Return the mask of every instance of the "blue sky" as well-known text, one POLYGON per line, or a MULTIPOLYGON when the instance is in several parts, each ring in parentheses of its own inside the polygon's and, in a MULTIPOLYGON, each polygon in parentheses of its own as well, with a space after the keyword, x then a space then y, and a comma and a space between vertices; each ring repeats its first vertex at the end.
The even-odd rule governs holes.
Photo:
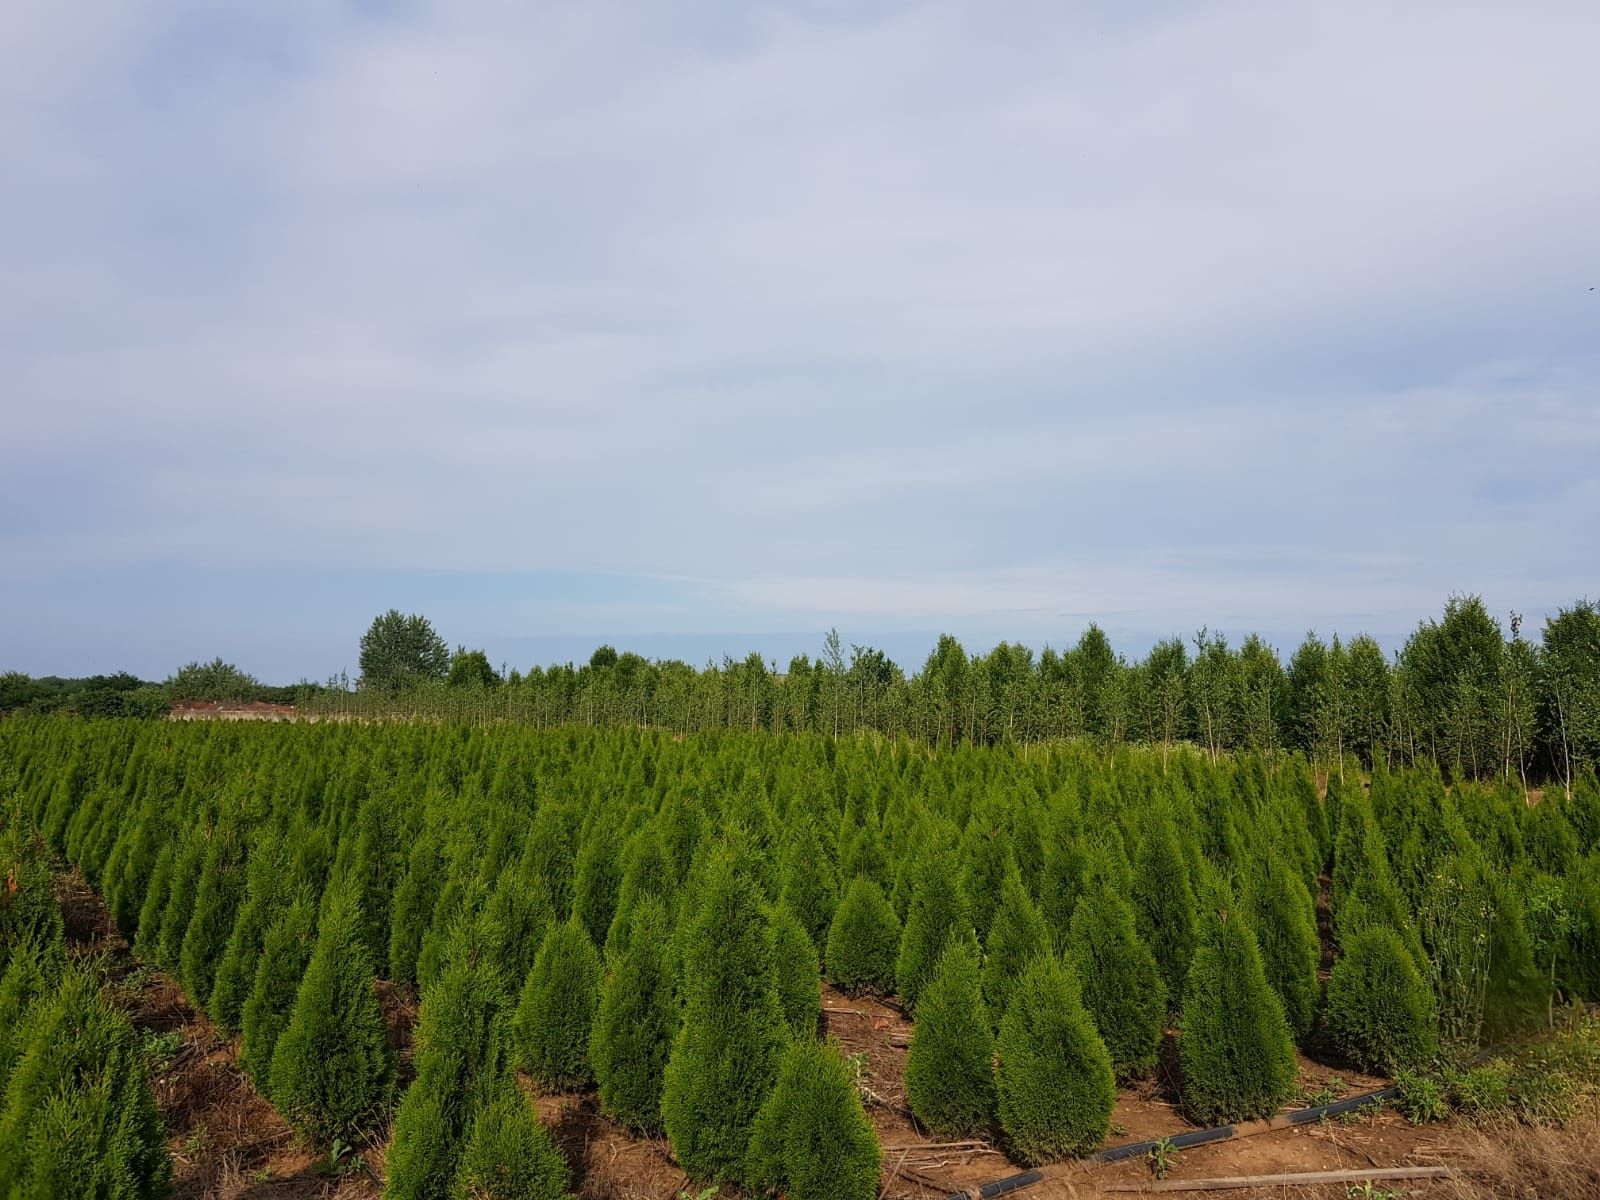
POLYGON ((11 12, 0 58, 0 670, 165 673, 218 653, 272 681, 352 669, 360 630, 389 605, 428 612, 444 635, 520 665, 605 641, 683 657, 815 647, 830 625, 918 660, 936 632, 1065 644, 1094 618, 1131 652, 1172 631, 1260 629, 1287 651, 1307 627, 1397 639, 1455 589, 1537 618, 1600 587, 1600 298, 1599 9, 1592 3, 1267 4, 687 3, 84 3, 11 12))

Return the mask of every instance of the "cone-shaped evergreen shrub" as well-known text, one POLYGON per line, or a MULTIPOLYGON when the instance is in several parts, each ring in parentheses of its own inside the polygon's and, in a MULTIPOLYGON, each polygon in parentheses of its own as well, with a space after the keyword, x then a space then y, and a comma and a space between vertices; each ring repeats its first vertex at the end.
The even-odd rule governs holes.
POLYGON ((599 957, 581 921, 575 917, 549 930, 527 979, 513 1019, 514 1060, 546 1090, 559 1091, 581 1087, 592 1080, 588 1051, 599 994, 601 969, 599 957))
POLYGON ((899 995, 908 1008, 914 1009, 923 987, 932 974, 950 940, 971 930, 967 904, 956 877, 954 861, 949 855, 936 854, 924 857, 914 868, 915 877, 896 966, 896 979, 899 995))
POLYGON ((1254 935, 1237 912, 1209 919, 1206 934, 1195 952, 1184 997, 1179 1051, 1183 1072, 1183 1104, 1195 1120, 1208 1125, 1271 1115, 1293 1092, 1297 1075, 1293 1041, 1280 1001, 1267 982, 1254 935))
POLYGON ((373 968, 359 903, 343 885, 328 899, 320 920, 315 948, 298 989, 291 1018, 274 1048, 271 1071, 271 1099, 298 1133, 315 1144, 324 1145, 338 1138, 350 1143, 381 1120, 390 1100, 394 1078, 393 1055, 387 1041, 386 1026, 375 993, 373 968))
POLYGON ((466 1124, 475 1105, 487 1097, 489 1086, 499 1076, 501 1065, 497 1061, 497 1011, 503 994, 500 978, 486 963, 450 963, 423 1001, 416 1029, 414 1061, 417 1073, 399 1108, 387 1162, 386 1200, 426 1200, 445 1195, 453 1178, 466 1124))
POLYGON ((49 993, 38 997, 24 1016, 25 1036, 0 1104, 0 1194, 24 1200, 93 1196, 117 1200, 162 1200, 171 1193, 171 1168, 163 1125, 147 1082, 141 1046, 126 1018, 100 999, 97 980, 83 970, 67 970, 49 993))
POLYGON ((1102 885, 1083 895, 1074 910, 1066 941, 1068 959, 1081 983, 1081 996, 1110 1055, 1114 1073, 1121 1079, 1136 1077, 1155 1065, 1167 1010, 1165 988, 1152 952, 1137 935, 1132 906, 1113 890, 1102 885))
POLYGON ((1258 861, 1251 898, 1251 912, 1266 977, 1282 1002, 1290 1028, 1297 1041, 1305 1039, 1314 1028, 1320 989, 1317 972, 1321 959, 1314 900, 1299 875, 1281 854, 1267 854, 1258 861))
POLYGON ((11 942, 9 948, 9 960, 0 971, 0 1114, 3 1114, 3 1100, 7 1079, 26 1045, 30 1030, 24 1025, 24 1016, 36 999, 55 988, 66 961, 59 936, 43 943, 35 935, 11 942))
POLYGON ((1065 965, 1053 957, 1035 957, 1016 987, 997 1037, 999 1119, 1013 1158, 1030 1166, 1088 1153, 1102 1141, 1108 1130, 1116 1093, 1111 1058, 1079 996, 1078 982, 1065 965))
POLYGON ((780 866, 780 898, 798 918, 817 950, 823 946, 839 897, 839 880, 832 856, 828 851, 813 819, 801 817, 798 825, 785 845, 780 866))
POLYGON ((389 977, 393 982, 416 982, 417 960, 436 905, 440 897, 439 878, 444 866, 440 834, 431 829, 425 829, 410 849, 406 873, 395 887, 391 902, 388 962, 389 977))
POLYGON ((649 1131, 660 1129, 662 1089, 665 1069, 678 1021, 673 979, 664 959, 670 921, 660 897, 645 894, 632 905, 634 931, 618 939, 627 949, 603 984, 590 1045, 590 1059, 599 1089, 601 1107, 607 1114, 634 1129, 649 1131))
POLYGON ((473 1118, 451 1193, 451 1200, 561 1200, 569 1194, 570 1179, 566 1163, 547 1130, 539 1123, 528 1100, 519 1093, 509 1078, 500 1085, 494 1099, 482 1105, 473 1118))
POLYGON ((1360 1068, 1387 1073, 1424 1066, 1438 1049, 1433 995, 1398 934, 1385 926, 1374 926, 1355 935, 1344 948, 1329 978, 1326 1023, 1332 1042, 1360 1068))
POLYGON ((760 888, 738 869, 729 851, 718 851, 701 876, 698 907, 682 938, 683 1017, 666 1069, 662 1101, 663 1125, 679 1162, 692 1179, 736 1181, 743 1176, 753 1120, 775 1078, 785 1030, 771 959, 771 939, 760 888))
POLYGON ((1169 1008, 1176 1010, 1181 1003, 1195 946, 1196 904, 1188 866, 1172 819, 1164 805, 1157 805, 1150 818, 1137 857, 1133 879, 1133 898, 1138 932, 1154 955, 1166 986, 1169 1008))
POLYGON ((769 908, 773 942, 774 981, 785 1020, 794 1035, 815 1039, 821 1012, 820 966, 815 945, 797 916, 782 902, 769 908))
POLYGON ((292 872, 291 856, 275 832, 268 829, 251 851, 245 875, 245 896, 217 966, 207 1009, 214 1023, 225 1032, 239 1029, 243 1007, 249 996, 260 957, 266 927, 277 918, 292 872))
POLYGON ((614 832, 604 825, 591 830, 583 842, 576 856, 573 903, 573 914, 580 920, 594 945, 603 945, 615 913, 621 881, 620 846, 614 832))
POLYGON ((180 953, 180 977, 191 1004, 203 1010, 209 1003, 216 970, 224 954, 239 912, 242 878, 236 859, 237 847, 219 833, 210 843, 196 890, 194 912, 187 926, 180 953))
POLYGON ((259 1090, 271 1100, 271 1068, 276 1045, 292 1014, 299 986, 314 947, 316 927, 316 905, 309 892, 301 891, 264 934, 262 952, 257 965, 250 994, 241 1011, 241 1033, 240 1062, 259 1090))
POLYGON ((611 926, 606 936, 605 957, 609 962, 618 962, 626 955, 628 938, 635 927, 633 915, 635 909, 646 896, 658 898, 669 918, 673 911, 673 899, 676 889, 673 873, 674 868, 660 836, 652 826, 637 831, 630 839, 624 854, 623 874, 611 926))
POLYGON ((1019 873, 1014 870, 1001 883, 999 904, 994 913, 986 943, 982 980, 984 996, 994 1025, 998 1025, 1008 1006, 1012 990, 1033 959, 1051 950, 1051 939, 1043 917, 1021 880, 1019 873))
POLYGON ((826 967, 829 980, 846 991, 887 995, 894 991, 896 962, 901 938, 901 928, 892 906, 877 883, 865 876, 856 876, 848 886, 830 927, 826 949, 826 967))
POLYGON ((62 935, 63 923, 53 889, 51 872, 42 847, 20 830, 0 830, 0 972, 4 969, 13 947, 24 944, 46 945, 59 941, 62 935))
POLYGON ((532 971, 538 952, 555 922, 554 911, 547 886, 540 874, 520 871, 502 874, 479 919, 482 950, 486 961, 498 969, 506 995, 515 998, 532 971))
POLYGON ((877 1195, 881 1154, 876 1134, 863 1109, 852 1072, 834 1047, 809 1038, 796 1038, 785 1049, 776 1084, 757 1116, 750 1144, 746 1182, 753 1194, 782 1194, 790 1200, 872 1200, 877 1195))
POLYGON ((157 855, 140 909, 132 950, 139 956, 151 962, 155 961, 160 938, 160 930, 165 912, 179 850, 176 843, 169 841, 162 845, 157 855))
POLYGON ((158 938, 154 950, 156 964, 174 973, 179 968, 182 948, 188 926, 194 914, 194 903, 209 840, 198 836, 192 836, 187 839, 174 863, 172 879, 167 895, 158 938))
POLYGON ((918 1120, 936 1134, 963 1137, 985 1130, 993 1119, 995 1106, 994 1041, 988 1013, 982 997, 976 941, 971 933, 950 941, 924 991, 915 1022, 905 1070, 905 1086, 909 1105, 918 1120))

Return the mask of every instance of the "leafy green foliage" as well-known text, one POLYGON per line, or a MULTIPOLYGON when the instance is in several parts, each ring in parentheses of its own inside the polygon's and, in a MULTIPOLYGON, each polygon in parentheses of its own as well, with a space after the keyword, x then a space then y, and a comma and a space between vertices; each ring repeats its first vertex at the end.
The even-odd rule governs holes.
POLYGON ((1050 950, 1051 939, 1043 917, 1017 872, 1013 871, 1002 880, 999 890, 1000 899, 989 928, 982 977, 983 992, 993 1023, 997 1026, 1006 1011, 1014 987, 1032 961, 1050 950))
POLYGON ((1143 1074, 1155 1064, 1163 1032, 1167 1006, 1165 989, 1154 956, 1137 934, 1131 906, 1110 888, 1102 886, 1082 896, 1074 912, 1067 935, 1067 956, 1082 984, 1082 999, 1110 1055, 1113 1070, 1120 1080, 1143 1074))
POLYGON ((654 1132, 661 1127, 661 1100, 666 1064, 679 1021, 667 956, 668 911, 658 897, 646 894, 632 908, 633 931, 625 940, 625 951, 603 983, 590 1046, 590 1058, 598 1085, 601 1106, 608 1115, 635 1129, 654 1132))
POLYGON ((853 878, 835 912, 826 943, 826 966, 828 977, 837 986, 849 992, 870 992, 886 996, 894 990, 896 961, 901 939, 901 926, 892 906, 877 883, 864 875, 853 878))
POLYGON ((451 1192, 451 1200, 563 1200, 569 1193, 570 1180, 566 1164, 549 1134, 538 1121, 529 1103, 508 1079, 501 1084, 494 1099, 481 1106, 473 1119, 451 1192))

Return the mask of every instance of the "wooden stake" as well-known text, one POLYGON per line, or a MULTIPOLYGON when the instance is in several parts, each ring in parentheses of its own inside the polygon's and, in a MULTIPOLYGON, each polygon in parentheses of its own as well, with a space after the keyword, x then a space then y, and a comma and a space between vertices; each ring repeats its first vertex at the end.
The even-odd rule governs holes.
POLYGON ((1170 1180, 1137 1184, 1115 1184, 1101 1185, 1104 1191, 1133 1193, 1156 1192, 1204 1191, 1275 1186, 1294 1186, 1347 1183, 1373 1180, 1449 1178, 1455 1173, 1451 1168, 1442 1166, 1412 1166, 1369 1169, 1356 1169, 1183 1180, 1170 1180))

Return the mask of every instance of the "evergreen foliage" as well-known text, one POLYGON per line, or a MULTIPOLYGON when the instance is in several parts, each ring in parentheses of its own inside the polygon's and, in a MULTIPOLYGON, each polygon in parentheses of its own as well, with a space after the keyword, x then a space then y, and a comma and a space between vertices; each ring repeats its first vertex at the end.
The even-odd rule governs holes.
POLYGON ((815 1039, 821 1016, 821 992, 820 965, 815 945, 799 918, 782 901, 769 909, 773 943, 774 982, 785 1021, 794 1036, 815 1039))
POLYGON ((850 992, 870 992, 883 995, 892 994, 895 984, 895 971, 902 930, 892 906, 877 883, 865 875, 857 875, 848 885, 831 924, 826 945, 826 968, 829 979, 838 987, 850 992))
POLYGON ((835 1047, 809 1038, 792 1039, 782 1057, 777 1082, 757 1115, 750 1143, 746 1181, 753 1194, 781 1194, 791 1200, 874 1200, 878 1193, 881 1153, 875 1132, 864 1110, 853 1074, 835 1047))
POLYGON ((983 991, 993 1024, 997 1026, 1007 1009, 1013 988, 1034 959, 1051 951, 1051 938, 1043 917, 1023 883, 1019 873, 1014 870, 1001 881, 999 902, 990 925, 982 976, 983 991))
POLYGON ((682 954, 683 1017, 666 1067, 662 1100, 663 1125, 678 1160, 691 1178, 710 1181, 740 1180, 756 1114, 775 1078, 785 1030, 771 958, 771 940, 761 892, 725 850, 712 857, 699 885, 697 910, 686 925, 682 954))
POLYGON ((1183 1104, 1193 1118, 1205 1126, 1270 1115, 1293 1093, 1296 1076, 1294 1045, 1281 1002, 1268 984, 1255 938, 1240 914, 1224 913, 1209 920, 1206 934, 1195 952, 1182 1007, 1182 1033, 1178 1045, 1183 1074, 1183 1104))
POLYGON ((1154 954, 1165 985, 1169 1006, 1176 1010, 1183 1000, 1196 940, 1196 903, 1190 876, 1190 870, 1179 843, 1176 826, 1164 805, 1158 805, 1148 820, 1135 865, 1132 894, 1139 934, 1154 954))
POLYGON ((1131 905, 1109 887, 1101 886, 1084 895, 1075 908, 1066 940, 1067 958, 1081 984, 1081 997, 1109 1053, 1115 1075, 1124 1080, 1143 1074, 1156 1064, 1167 1008, 1165 987, 1152 952, 1138 936, 1131 905))
POLYGON ((387 1042, 387 1030, 375 993, 375 981, 358 901, 341 887, 326 903, 320 920, 315 947, 297 991, 291 1018, 274 1046, 270 1079, 270 1097, 295 1130, 313 1144, 328 1145, 338 1138, 350 1144, 381 1121, 390 1100, 394 1079, 393 1054, 387 1042))
POLYGON ((1259 860, 1255 873, 1256 886, 1252 889, 1250 911, 1267 980, 1283 1004, 1285 1015, 1296 1041, 1304 1041, 1315 1027, 1320 988, 1317 972, 1321 959, 1314 900, 1299 876, 1279 854, 1266 854, 1259 860))
POLYGON ((905 1069, 906 1101, 919 1121, 937 1135, 964 1138, 985 1131, 995 1114, 994 1041, 988 1011, 983 1001, 976 941, 970 932, 951 941, 940 958, 918 1010, 905 1069))
POLYGON ((1002 1022, 998 1039, 998 1116, 1012 1157, 1029 1166, 1089 1153, 1106 1137, 1116 1094, 1111 1057, 1080 997, 1078 982, 1069 969, 1052 956, 1036 957, 1018 982, 1002 1022))
POLYGON ((896 981, 900 1000, 914 1012, 924 985, 931 976, 949 941, 971 930, 971 921, 966 900, 954 872, 954 862, 947 854, 929 854, 917 863, 896 966, 896 981))
POLYGON ((565 1200, 569 1193, 570 1181, 567 1166, 549 1133, 538 1121, 529 1103, 508 1079, 500 1085, 494 1098, 480 1107, 472 1121, 451 1192, 451 1200, 565 1200))
POLYGON ((669 971, 666 953, 668 916, 660 897, 644 894, 632 904, 633 931, 621 940, 626 948, 603 983, 590 1046, 590 1058, 599 1088, 600 1106, 610 1116, 636 1130, 654 1132, 661 1126, 661 1099, 665 1069, 678 1021, 673 979, 669 971))
POLYGON ((589 1059, 589 1043, 599 996, 601 969, 599 957, 581 921, 575 916, 567 922, 550 927, 527 979, 512 1022, 516 1064, 527 1071, 541 1087, 554 1091, 576 1089, 592 1081, 589 1059))
POLYGON ((240 1062, 261 1093, 272 1099, 271 1069, 276 1045, 293 1012, 299 986, 314 947, 316 927, 316 906, 308 892, 297 895, 265 934, 249 997, 241 1010, 241 1035, 240 1062))
POLYGON ((1437 1049, 1434 997, 1398 934, 1384 926, 1375 926, 1356 934, 1334 966, 1328 985, 1326 1020, 1329 1034, 1336 1046, 1360 1068, 1391 1074, 1398 1070, 1424 1067, 1437 1049))

